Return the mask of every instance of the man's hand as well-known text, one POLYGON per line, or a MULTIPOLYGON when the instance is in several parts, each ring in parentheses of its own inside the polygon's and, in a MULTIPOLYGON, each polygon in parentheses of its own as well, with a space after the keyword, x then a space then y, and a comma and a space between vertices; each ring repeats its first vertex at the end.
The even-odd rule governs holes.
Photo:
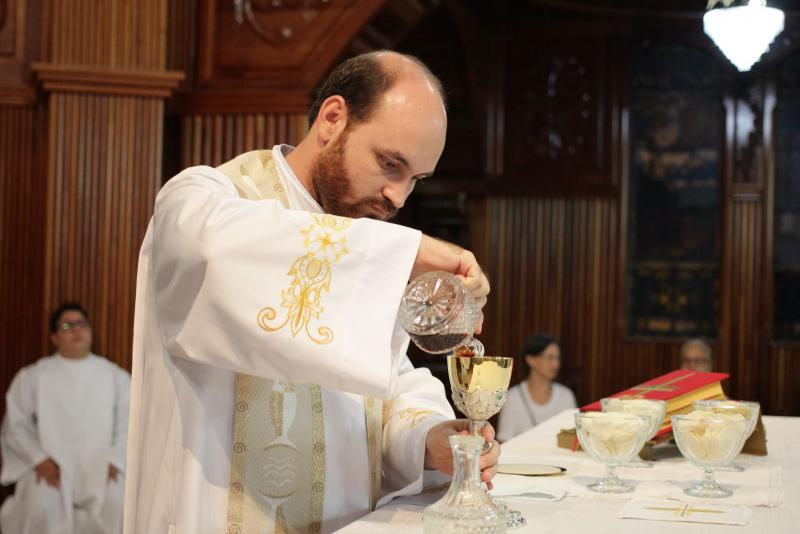
POLYGON ((52 458, 48 458, 35 467, 36 479, 37 483, 43 479, 46 483, 46 484, 56 489, 60 489, 60 469, 57 463, 52 458))
POLYGON ((108 477, 109 481, 113 481, 116 482, 118 477, 119 471, 113 464, 109 464, 108 477))
MULTIPOLYGON (((489 281, 472 253, 453 244, 423 235, 412 272, 412 278, 429 271, 441 270, 455 274, 461 278, 471 295, 476 301, 481 309, 485 305, 490 291, 489 281)), ((482 327, 482 320, 475 333, 480 334, 482 327)))
MULTIPOLYGON (((468 420, 459 420, 445 421, 435 426, 428 432, 426 440, 425 469, 436 469, 448 475, 453 475, 452 453, 450 444, 448 439, 450 435, 458 434, 467 435, 468 420)), ((500 444, 494 440, 495 432, 491 425, 487 424, 483 430, 483 435, 486 442, 492 444, 491 449, 480 457, 480 466, 482 480, 487 483, 490 490, 493 486, 491 480, 496 473, 496 466, 500 452, 500 444)))

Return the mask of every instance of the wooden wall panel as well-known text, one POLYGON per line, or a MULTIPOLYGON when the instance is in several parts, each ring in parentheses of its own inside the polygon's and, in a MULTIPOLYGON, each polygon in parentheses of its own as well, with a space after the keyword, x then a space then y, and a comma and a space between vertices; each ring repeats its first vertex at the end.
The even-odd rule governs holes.
MULTIPOLYGON (((492 287, 482 339, 492 353, 517 355, 527 335, 536 331, 549 331, 561 340, 564 356, 561 380, 575 388, 579 402, 588 402, 678 367, 680 340, 645 340, 625 338, 623 323, 624 291, 618 269, 622 246, 618 202, 614 199, 580 199, 517 197, 491 197, 475 201, 473 227, 474 249, 490 275, 492 287)), ((800 403, 800 349, 790 346, 770 347, 765 338, 759 304, 764 299, 763 230, 763 207, 759 202, 739 201, 731 203, 721 290, 723 315, 719 339, 712 342, 717 370, 731 373, 732 378, 725 383, 726 392, 733 397, 759 400, 767 413, 783 414, 798 413, 800 403)), ((526 374, 523 360, 519 360, 514 379, 521 380, 526 374)))
POLYGON ((90 313, 95 331, 95 350, 125 367, 130 368, 135 284, 138 253, 161 178, 164 99, 177 84, 181 74, 165 71, 167 8, 166 0, 78 0, 70 3, 47 1, 43 23, 46 39, 42 61, 33 65, 46 93, 47 164, 45 168, 47 201, 44 260, 41 278, 43 305, 47 312, 64 300, 79 300, 90 313))
MULTIPOLYGON (((166 24, 167 2, 163 0, 72 0, 68 2, 50 0, 47 5, 49 18, 47 60, 53 63, 65 65, 88 65, 124 69, 158 70, 164 68, 166 55, 166 24)), ((186 24, 194 24, 190 19, 186 24)))
POLYGON ((199 32, 196 79, 199 85, 235 91, 248 86, 257 90, 279 88, 304 95, 309 94, 347 44, 382 6, 385 0, 361 0, 357 2, 345 0, 306 1, 299 5, 295 2, 231 2, 212 0, 199 0, 199 32))
POLYGON ((166 44, 167 50, 166 65, 168 69, 186 72, 186 77, 177 92, 186 92, 192 87, 194 74, 194 63, 196 47, 195 42, 196 38, 197 0, 172 0, 168 2, 167 25, 167 31, 168 39, 166 44))
POLYGON ((177 84, 181 74, 166 71, 167 0, 77 0, 70 3, 47 1, 43 22, 45 38, 43 61, 33 65, 46 94, 47 165, 45 169, 47 200, 46 236, 42 279, 44 308, 48 311, 64 300, 79 300, 92 317, 95 333, 95 350, 129 369, 130 365, 137 256, 161 178, 164 99, 177 84))
POLYGON ((800 414, 800 347, 784 345, 773 346, 768 355, 769 361, 765 368, 766 372, 761 374, 761 397, 774 413, 796 415, 800 414))
POLYGON ((271 148, 275 144, 286 143, 294 146, 305 136, 307 119, 305 114, 244 114, 192 115, 181 118, 181 158, 182 166, 203 165, 217 166, 244 152, 257 149, 271 148))
MULTIPOLYGON (((11 380, 20 367, 45 354, 47 329, 43 307, 41 279, 36 276, 42 271, 46 198, 45 182, 37 156, 37 114, 35 108, 17 107, 0 107, 0 258, 0 352, 2 359, 0 366, 0 389, 5 392, 11 380)), ((4 393, 0 398, 0 410, 4 409, 5 399, 4 393)))
MULTIPOLYGON (((614 199, 576 199, 520 197, 491 197, 484 201, 477 201, 473 230, 475 251, 490 275, 492 286, 482 340, 491 353, 518 355, 525 338, 535 331, 549 331, 561 341, 564 356, 561 381, 574 388, 579 402, 588 402, 676 368, 679 362, 679 342, 629 340, 623 337, 623 326, 619 322, 622 291, 619 274, 620 232, 618 201, 614 199)), ((514 380, 521 380, 527 373, 523 360, 519 358, 514 380)))
POLYGON ((574 20, 560 23, 524 20, 511 25, 507 31, 506 57, 503 64, 516 66, 504 70, 504 109, 508 119, 504 130, 505 170, 504 181, 513 183, 514 190, 540 196, 599 196, 612 194, 617 190, 616 175, 609 171, 609 147, 612 134, 609 105, 618 62, 611 37, 616 28, 610 24, 606 27, 598 23, 584 24, 574 20))
POLYGON ((760 202, 746 201, 734 201, 731 206, 726 232, 728 236, 723 245, 728 249, 724 255, 721 295, 722 301, 722 322, 720 332, 720 348, 717 365, 732 372, 731 386, 741 398, 757 399, 761 365, 769 357, 766 348, 760 305, 764 297, 765 271, 762 263, 764 238, 763 221, 763 206, 760 202))
POLYGON ((18 35, 35 36, 36 45, 20 42, 18 59, 24 62, 23 74, 34 71, 40 83, 38 95, 31 88, 8 91, 9 84, 29 81, 0 68, 0 103, 25 107, 0 107, 0 215, 4 224, 0 230, 0 250, 3 260, 0 270, 0 320, 4 362, 0 382, 4 392, 17 370, 51 351, 46 321, 52 309, 64 300, 80 300, 88 310, 95 326, 95 350, 125 367, 130 367, 136 260, 161 176, 163 100, 180 79, 180 74, 165 71, 167 0, 78 0, 66 3, 53 0, 16 1, 18 35))
MULTIPOLYGON (((630 338, 625 335, 626 279, 624 269, 626 250, 630 104, 630 58, 640 35, 666 42, 710 46, 699 25, 689 21, 659 19, 657 30, 655 20, 618 18, 611 13, 578 14, 567 8, 560 12, 530 14, 533 23, 552 18, 566 28, 589 26, 599 30, 619 24, 619 34, 610 33, 606 45, 617 52, 616 68, 598 66, 601 76, 612 77, 608 101, 612 136, 603 148, 610 163, 605 180, 620 190, 586 191, 587 173, 571 174, 564 168, 553 173, 553 186, 536 184, 543 166, 532 165, 515 178, 511 168, 498 170, 500 188, 489 187, 472 201, 475 218, 471 221, 472 246, 489 271, 493 283, 483 339, 490 352, 517 354, 526 335, 538 330, 548 330, 561 339, 565 357, 562 381, 576 388, 579 402, 588 402, 679 366, 680 339, 630 338), (522 185, 527 178, 534 187, 522 185)), ((770 87, 775 74, 768 59, 750 76, 726 75, 720 106, 724 109, 722 189, 722 223, 719 297, 720 329, 712 345, 717 362, 715 369, 732 374, 724 387, 730 396, 761 401, 765 413, 800 415, 800 347, 770 340, 772 299, 771 279, 772 201, 768 192, 774 177, 774 147, 771 140, 775 92, 770 87)), ((505 113, 505 124, 499 119, 500 150, 525 141, 508 137, 522 128, 524 106, 514 109, 513 75, 506 68, 506 85, 493 88, 494 94, 507 97, 497 103, 499 116, 505 113)), ((500 17, 500 28, 512 28, 525 19, 511 9, 500 17)), ((490 61, 473 60, 472 67, 483 73, 490 61)), ((554 56, 571 50, 574 44, 552 47, 554 56)), ((581 88, 580 76, 571 88, 565 79, 565 94, 581 88)), ((527 372, 519 365, 514 378, 521 379, 527 372)))
POLYGON ((91 314, 94 327, 96 350, 129 369, 137 257, 152 209, 152 203, 161 181, 160 168, 163 102, 159 99, 83 94, 55 93, 50 100, 51 111, 48 125, 51 156, 48 169, 47 230, 44 293, 45 308, 51 309, 64 300, 80 300, 91 314))
POLYGON ((38 48, 38 35, 35 28, 40 10, 40 0, 1 0, 0 5, 0 105, 21 105, 32 106, 35 98, 35 93, 29 82, 29 71, 28 64, 35 55, 38 48))

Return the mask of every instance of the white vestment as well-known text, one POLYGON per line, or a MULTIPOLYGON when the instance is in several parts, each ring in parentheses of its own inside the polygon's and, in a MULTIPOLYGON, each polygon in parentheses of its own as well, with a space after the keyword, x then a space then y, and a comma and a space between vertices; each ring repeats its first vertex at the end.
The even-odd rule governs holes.
POLYGON ((15 482, 15 493, 4 502, 0 514, 0 528, 4 534, 118 534, 121 530, 130 383, 130 374, 105 358, 93 355, 77 360, 67 359, 57 354, 43 359, 19 371, 6 394, 6 411, 0 435, 2 450, 2 471, 0 481, 4 486, 15 482), (44 480, 37 482, 34 467, 51 457, 60 467, 60 490, 48 486, 44 480), (116 481, 108 480, 110 463, 120 471, 116 481))
MULTIPOLYGON (((327 216, 303 188, 284 159, 280 146, 269 152, 243 154, 222 167, 245 169, 255 161, 272 160, 287 194, 290 210, 274 199, 253 201, 220 170, 202 166, 186 169, 163 186, 140 254, 134 332, 133 377, 124 530, 126 534, 197 534, 226 532, 230 488, 237 373, 274 380, 282 408, 293 411, 297 403, 289 403, 292 382, 321 385, 321 411, 324 417, 324 497, 320 524, 304 527, 306 531, 330 532, 370 512, 370 483, 364 396, 386 399, 383 410, 383 502, 395 495, 417 493, 423 488, 424 440, 432 425, 454 417, 440 382, 425 369, 414 369, 405 354, 409 339, 397 322, 397 312, 419 245, 421 233, 404 227, 368 219, 348 220, 327 216), (320 291, 301 291, 305 308, 292 307, 299 259, 308 257, 318 273, 321 262, 330 268, 329 284, 320 291)), ((258 532, 282 532, 278 523, 258 526, 258 532)), ((262 466, 268 474, 276 466, 262 466)), ((269 425, 268 414, 260 424, 269 425)))

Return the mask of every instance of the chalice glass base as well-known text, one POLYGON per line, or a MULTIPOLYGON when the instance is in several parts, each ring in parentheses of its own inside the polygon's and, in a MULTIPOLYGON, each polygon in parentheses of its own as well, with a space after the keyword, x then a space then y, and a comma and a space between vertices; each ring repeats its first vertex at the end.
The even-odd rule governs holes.
POLYGON ((731 496, 734 493, 730 490, 722 487, 713 479, 713 472, 710 470, 706 470, 705 475, 703 479, 695 483, 690 487, 685 489, 684 493, 695 497, 706 498, 722 498, 731 496))
POLYGON ((587 486, 590 491, 607 494, 621 494, 633 492, 635 488, 621 480, 617 475, 614 467, 608 465, 608 473, 606 477, 598 482, 587 486))

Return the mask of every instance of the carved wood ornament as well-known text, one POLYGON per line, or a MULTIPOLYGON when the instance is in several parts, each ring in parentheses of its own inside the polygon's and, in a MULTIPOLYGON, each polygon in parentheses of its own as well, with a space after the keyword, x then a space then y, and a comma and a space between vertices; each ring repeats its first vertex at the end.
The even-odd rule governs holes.
POLYGON ((237 23, 248 26, 255 33, 269 43, 278 46, 296 41, 301 38, 303 33, 317 18, 319 11, 331 6, 331 0, 233 0, 235 10, 234 15, 237 23), (285 12, 283 16, 277 16, 281 11, 285 12))

